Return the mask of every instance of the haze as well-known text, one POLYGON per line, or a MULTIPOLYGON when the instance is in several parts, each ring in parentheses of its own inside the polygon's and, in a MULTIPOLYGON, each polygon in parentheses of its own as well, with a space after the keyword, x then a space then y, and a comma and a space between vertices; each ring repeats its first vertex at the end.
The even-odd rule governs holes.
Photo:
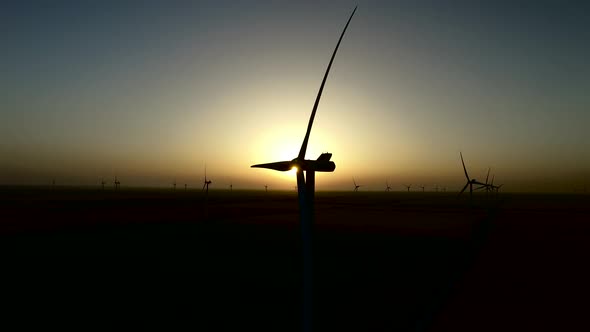
MULTIPOLYGON (((201 187, 205 164, 214 189, 227 188, 231 181, 235 188, 293 189, 295 175, 250 168, 251 164, 293 159, 299 150, 317 91, 337 38, 356 2, 321 3, 227 2, 105 3, 70 2, 26 4, 19 2, 0 4, 2 47, 0 86, 0 184, 39 184, 98 185, 101 178, 111 181, 116 174, 124 186, 170 186, 173 181, 195 187, 201 187)), ((314 160, 323 152, 332 152, 336 167, 335 173, 317 175, 317 190, 352 190, 352 176, 368 190, 384 190, 387 177, 394 190, 404 190, 403 183, 447 186, 448 190, 459 190, 465 181, 458 154, 462 150, 470 175, 483 180, 488 167, 507 191, 538 191, 571 192, 584 187, 590 181, 590 146, 586 127, 590 122, 590 45, 589 5, 540 4, 532 1, 515 4, 408 1, 361 1, 335 60, 316 117, 306 157, 314 160)))

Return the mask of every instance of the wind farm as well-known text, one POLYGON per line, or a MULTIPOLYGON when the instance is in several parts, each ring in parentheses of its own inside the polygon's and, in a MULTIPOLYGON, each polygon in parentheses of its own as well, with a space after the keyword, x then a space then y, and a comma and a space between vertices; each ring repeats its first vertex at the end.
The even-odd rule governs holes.
POLYGON ((80 2, 50 7, 16 3, 4 6, 4 23, 12 29, 6 44, 0 103, 0 245, 3 253, 4 321, 28 327, 40 321, 44 328, 83 327, 148 326, 168 330, 345 331, 464 331, 587 330, 586 307, 590 274, 584 263, 590 248, 590 196, 588 192, 590 161, 587 146, 587 59, 590 53, 582 31, 590 31, 585 6, 537 3, 525 7, 513 4, 378 2, 353 4, 311 3, 172 2, 121 5, 106 1, 92 6, 80 2))

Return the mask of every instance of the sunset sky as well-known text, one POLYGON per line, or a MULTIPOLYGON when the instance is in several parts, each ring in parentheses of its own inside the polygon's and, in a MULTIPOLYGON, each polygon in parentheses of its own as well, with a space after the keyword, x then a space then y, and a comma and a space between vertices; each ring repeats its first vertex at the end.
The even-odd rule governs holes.
MULTIPOLYGON (((49 2, 14 1, 0 3, 0 120, 0 184, 45 184, 98 185, 101 178, 111 181, 116 174, 124 186, 170 186, 173 181, 195 187, 201 186, 205 164, 214 189, 226 188, 231 181, 235 188, 293 189, 295 174, 249 168, 253 164, 293 159, 298 154, 317 91, 337 40, 356 2, 143 1, 49 2)), ((483 181, 488 167, 507 191, 570 191, 590 184, 590 6, 536 1, 523 2, 427 1, 358 1, 358 9, 343 40, 329 76, 310 138, 307 159, 315 159, 323 152, 332 152, 336 172, 318 174, 317 190, 352 190, 352 176, 367 190, 384 190, 387 177, 395 190, 403 190, 402 183, 445 186, 458 191, 465 181, 458 153, 462 151, 471 176, 483 181)))

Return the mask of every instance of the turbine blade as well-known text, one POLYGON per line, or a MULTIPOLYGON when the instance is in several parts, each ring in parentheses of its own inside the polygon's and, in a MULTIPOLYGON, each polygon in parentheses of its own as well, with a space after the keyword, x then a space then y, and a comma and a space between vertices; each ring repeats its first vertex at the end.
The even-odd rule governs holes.
POLYGON ((488 184, 489 172, 490 174, 490 168, 488 168, 488 170, 486 178, 486 182, 484 183, 488 184))
POLYGON ((461 151, 460 153, 461 159, 465 174, 468 181, 470 180, 470 179, 467 172, 464 162, 461 151))
POLYGON ((356 187, 357 185, 354 178, 353 177, 353 182, 356 187))
POLYGON ((255 168, 264 168, 271 169, 279 171, 287 171, 291 170, 293 166, 291 161, 281 161, 279 162, 269 163, 253 165, 250 167, 255 168))
POLYGON ((493 187, 494 179, 495 175, 492 176, 491 184, 493 187))
POLYGON ((468 182, 459 193, 458 196, 459 196, 465 191, 469 184, 468 182))
POLYGON ((336 54, 342 39, 349 24, 352 18, 356 11, 357 7, 355 7, 347 22, 339 39, 336 46, 329 63, 316 98, 312 111, 305 136, 298 156, 299 159, 305 159, 305 156, 309 138, 310 133, 315 116, 320 100, 324 87, 326 81, 331 67, 336 54))

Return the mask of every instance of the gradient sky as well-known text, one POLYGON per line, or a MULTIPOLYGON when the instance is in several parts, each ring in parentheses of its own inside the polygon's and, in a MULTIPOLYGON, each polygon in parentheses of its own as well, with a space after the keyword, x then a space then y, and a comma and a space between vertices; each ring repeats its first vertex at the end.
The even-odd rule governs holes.
MULTIPOLYGON (((200 187, 205 165, 215 188, 264 188, 292 189, 296 182, 293 174, 250 168, 251 164, 294 159, 301 145, 313 103, 330 56, 345 23, 356 2, 247 2, 225 1, 89 2, 29 2, 0 3, 0 116, 0 184, 49 184, 54 177, 57 183, 94 185, 118 175, 124 185, 168 186, 174 181, 200 187)), ((458 191, 464 182, 458 151, 462 151, 471 176, 483 180, 488 166, 508 191, 571 191, 590 182, 590 63, 590 6, 536 1, 525 2, 423 1, 361 1, 342 43, 326 85, 311 135, 306 158, 315 159, 324 151, 332 152, 337 171, 318 175, 317 189, 352 189, 352 176, 368 190, 383 190, 386 177, 397 191, 405 183, 446 186, 458 191)))

